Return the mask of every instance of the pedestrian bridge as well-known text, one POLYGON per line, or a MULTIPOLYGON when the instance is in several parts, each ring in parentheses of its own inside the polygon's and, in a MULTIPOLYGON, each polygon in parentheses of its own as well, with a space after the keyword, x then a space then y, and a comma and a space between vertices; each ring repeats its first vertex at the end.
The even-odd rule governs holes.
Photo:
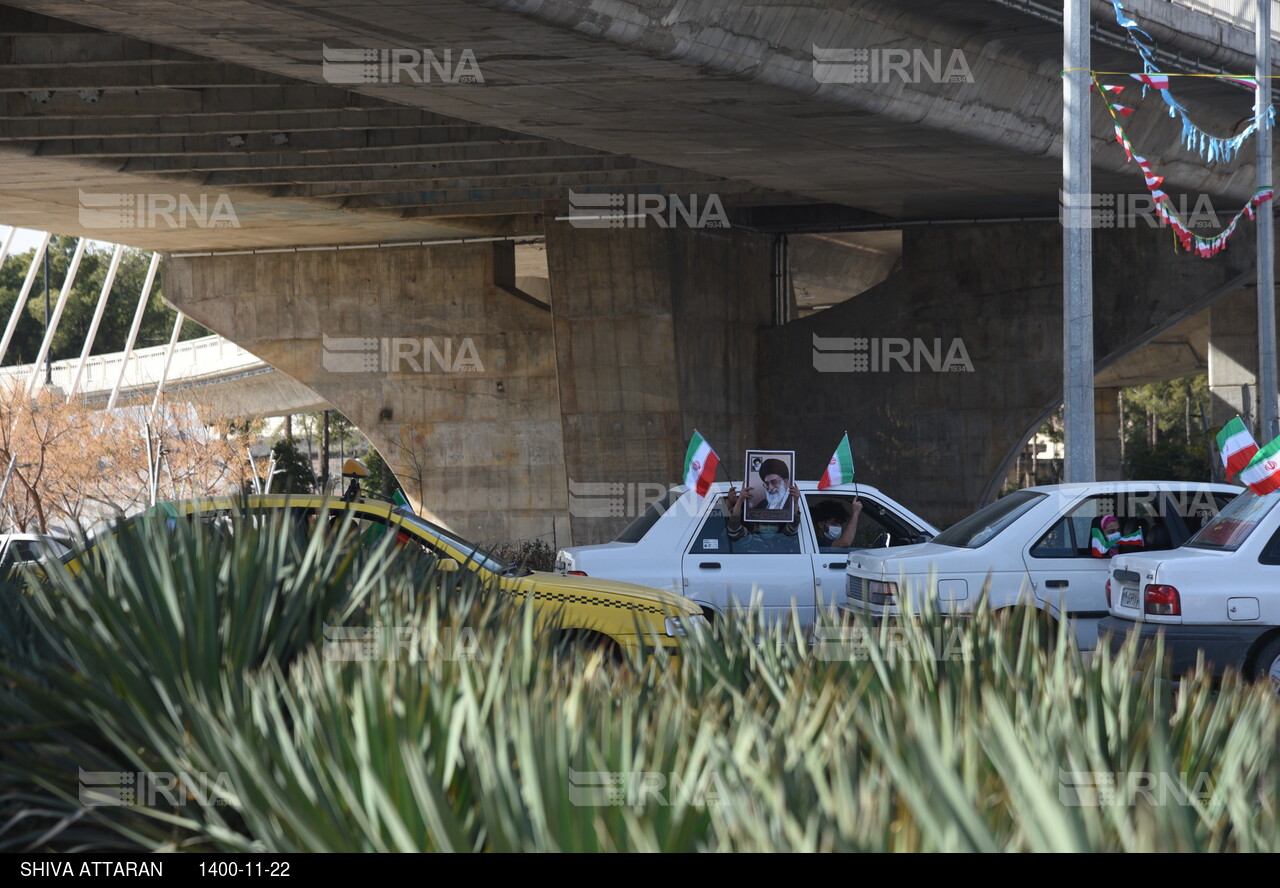
MULTIPOLYGON (((224 337, 213 335, 167 345, 88 357, 85 363, 75 392, 89 404, 105 407, 120 380, 118 403, 151 402, 160 389, 165 396, 193 402, 216 416, 235 418, 282 416, 327 409, 330 405, 316 393, 224 337)), ((27 364, 0 368, 0 381, 31 386, 46 387, 45 367, 27 364)), ((75 384, 79 358, 52 362, 51 390, 66 396, 75 384)))

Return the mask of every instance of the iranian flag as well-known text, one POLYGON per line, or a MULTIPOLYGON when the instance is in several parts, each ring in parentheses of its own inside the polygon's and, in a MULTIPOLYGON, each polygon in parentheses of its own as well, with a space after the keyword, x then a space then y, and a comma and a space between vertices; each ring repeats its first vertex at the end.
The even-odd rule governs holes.
POLYGON ((1280 488, 1280 436, 1258 451, 1240 474, 1240 480, 1257 494, 1264 495, 1280 488))
POLYGON ((1168 75, 1160 74, 1131 74, 1130 76, 1147 86, 1159 89, 1169 89, 1169 84, 1168 75))
POLYGON ((1094 557, 1107 557, 1108 552, 1116 543, 1109 542, 1100 528, 1094 527, 1091 533, 1091 552, 1094 557))
POLYGON ((854 475, 854 467, 849 440, 846 432, 836 450, 831 458, 825 471, 818 483, 818 490, 852 481, 854 475))
POLYGON ((719 460, 718 456, 697 430, 695 430, 687 450, 684 473, 685 485, 696 490, 698 496, 705 496, 709 489, 715 476, 719 460))
POLYGON ((1245 469, 1259 449, 1254 439, 1238 415, 1224 426, 1217 436, 1216 440, 1228 479, 1245 469))
POLYGON ((1124 547, 1140 547, 1144 546, 1144 540, 1142 528, 1138 528, 1128 534, 1122 535, 1117 542, 1117 545, 1124 547))

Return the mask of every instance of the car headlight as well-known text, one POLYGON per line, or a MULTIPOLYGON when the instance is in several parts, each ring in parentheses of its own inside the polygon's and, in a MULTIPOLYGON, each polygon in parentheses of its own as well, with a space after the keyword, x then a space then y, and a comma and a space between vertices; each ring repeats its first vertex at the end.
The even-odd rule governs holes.
POLYGON ((670 637, 685 637, 692 633, 706 630, 710 628, 710 622, 701 614, 692 614, 675 617, 667 617, 664 622, 666 635, 670 637))
POLYGON ((896 603, 897 583, 877 581, 869 581, 867 585, 868 597, 871 604, 880 605, 892 605, 896 603))

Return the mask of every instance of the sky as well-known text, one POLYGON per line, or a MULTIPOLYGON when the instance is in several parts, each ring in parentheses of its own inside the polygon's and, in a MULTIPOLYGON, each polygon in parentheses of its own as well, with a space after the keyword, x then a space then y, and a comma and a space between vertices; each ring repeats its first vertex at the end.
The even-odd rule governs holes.
MULTIPOLYGON (((10 248, 10 255, 19 254, 31 249, 38 247, 39 243, 43 236, 43 232, 26 229, 18 229, 10 248)), ((12 227, 0 225, 0 245, 6 239, 12 227)), ((109 241, 90 241, 90 246, 113 246, 109 241)))

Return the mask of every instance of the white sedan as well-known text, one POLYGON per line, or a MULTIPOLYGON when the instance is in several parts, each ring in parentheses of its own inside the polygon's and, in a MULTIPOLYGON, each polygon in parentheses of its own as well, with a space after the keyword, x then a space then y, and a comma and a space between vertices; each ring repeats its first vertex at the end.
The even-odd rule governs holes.
POLYGON ((614 542, 563 549, 557 555, 557 569, 564 573, 605 577, 675 591, 702 605, 709 615, 749 604, 757 594, 767 617, 772 620, 785 619, 794 604, 804 626, 812 623, 815 608, 831 604, 843 594, 849 551, 818 542, 812 510, 831 510, 825 503, 835 503, 849 513, 855 493, 863 506, 852 542, 854 546, 899 546, 927 539, 939 532, 934 526, 871 486, 847 484, 817 490, 817 483, 800 481, 799 529, 794 536, 778 533, 751 533, 737 541, 729 537, 725 499, 728 483, 716 483, 704 499, 682 485, 671 489, 622 532, 614 542))
POLYGON ((849 559, 845 611, 874 618, 898 614, 906 601, 916 611, 931 597, 942 614, 970 614, 984 592, 994 610, 1028 603, 1048 612, 1055 619, 1070 619, 1081 651, 1092 651, 1097 643, 1098 623, 1108 612, 1105 590, 1111 554, 1125 547, 1094 553, 1093 539, 1105 516, 1117 516, 1122 537, 1145 550, 1170 550, 1185 542, 1207 517, 1216 515, 1243 489, 1223 484, 1184 482, 1122 481, 1033 487, 1015 491, 961 520, 927 543, 880 552, 857 552, 849 559))
POLYGON ((1215 677, 1230 668, 1253 678, 1269 677, 1280 688, 1280 507, 1280 494, 1259 495, 1246 491, 1177 551, 1113 558, 1109 592, 1111 613, 1098 627, 1116 650, 1133 631, 1147 641, 1162 633, 1175 677, 1194 667, 1201 652, 1215 677))

